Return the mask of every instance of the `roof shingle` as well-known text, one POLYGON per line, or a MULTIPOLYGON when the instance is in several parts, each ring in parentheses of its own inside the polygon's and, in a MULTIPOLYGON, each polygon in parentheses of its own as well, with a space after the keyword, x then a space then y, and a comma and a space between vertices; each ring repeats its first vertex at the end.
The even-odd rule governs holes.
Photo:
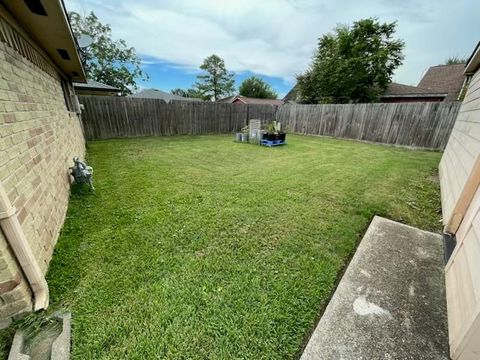
POLYGON ((116 92, 114 91, 120 92, 120 90, 119 89, 109 85, 93 80, 87 80, 87 83, 80 83, 74 82, 73 84, 75 88, 82 89, 87 89, 103 91, 109 91, 116 92))
POLYGON ((437 95, 437 96, 446 94, 446 92, 442 92, 432 91, 432 90, 414 86, 407 85, 396 83, 391 83, 383 95, 384 96, 410 95, 426 96, 431 95, 437 95))
POLYGON ((232 96, 218 100, 218 102, 231 103, 232 103, 236 100, 240 100, 242 102, 246 104, 254 104, 271 105, 275 105, 279 106, 284 104, 284 101, 277 99, 252 98, 239 95, 235 95, 237 96, 232 96))
POLYGON ((168 102, 173 101, 202 101, 201 99, 195 98, 187 98, 173 94, 162 91, 157 89, 152 88, 150 89, 145 89, 138 92, 129 96, 129 97, 138 98, 142 98, 159 99, 163 100, 168 103, 168 102))
POLYGON ((417 87, 428 89, 434 92, 442 92, 448 94, 445 101, 456 101, 462 88, 464 80, 464 72, 465 64, 454 64, 452 65, 443 65, 433 66, 429 68, 419 83, 417 87))

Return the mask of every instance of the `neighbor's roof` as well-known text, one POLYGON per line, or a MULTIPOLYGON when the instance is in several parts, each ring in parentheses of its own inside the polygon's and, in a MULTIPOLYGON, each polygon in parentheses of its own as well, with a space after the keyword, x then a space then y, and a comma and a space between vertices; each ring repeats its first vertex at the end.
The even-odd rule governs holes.
POLYGON ((76 83, 76 82, 73 84, 75 88, 89 90, 103 91, 114 92, 120 92, 120 89, 114 87, 109 85, 98 82, 94 80, 87 80, 87 83, 76 83))
POLYGON ((164 102, 169 102, 174 100, 179 101, 202 101, 201 99, 195 98, 187 98, 169 93, 156 89, 152 88, 150 89, 145 89, 138 92, 129 96, 129 97, 140 98, 160 99, 166 101, 164 102))
POLYGON ((452 65, 439 65, 430 67, 425 74, 419 83, 418 87, 431 90, 433 92, 443 92, 448 94, 445 100, 448 101, 452 101, 457 100, 459 94, 462 88, 464 80, 464 74, 465 64, 454 64, 452 65))
POLYGON ((298 91, 298 84, 296 84, 286 95, 283 99, 284 102, 293 101, 297 101, 298 91))
POLYGON ((236 100, 238 100, 243 103, 246 104, 252 104, 273 105, 283 105, 284 101, 277 99, 270 99, 252 98, 239 95, 234 95, 236 96, 232 96, 218 100, 218 102, 228 103, 232 103, 236 100))
MULTIPOLYGON (((455 64, 453 65, 440 65, 430 67, 421 80, 418 86, 413 86, 396 83, 391 83, 388 87, 386 91, 381 97, 436 97, 445 96, 445 100, 450 101, 456 100, 460 92, 463 85, 465 64, 455 64)), ((283 99, 286 102, 291 101, 295 101, 297 97, 298 85, 295 85, 283 99)), ((477 67, 480 66, 480 51, 477 45, 476 51, 477 55, 477 67)), ((470 61, 473 65, 475 58, 473 54, 470 61)))
POLYGON ((444 97, 448 94, 445 92, 437 92, 427 89, 415 86, 406 85, 392 82, 390 83, 385 92, 381 97, 383 98, 402 97, 444 97))
POLYGON ((217 102, 226 103, 231 103, 237 96, 235 95, 233 96, 226 97, 218 100, 217 101, 217 102))
MULTIPOLYGON (((13 17, 19 24, 24 31, 30 35, 33 39, 48 55, 61 70, 74 81, 79 82, 85 82, 86 78, 81 59, 77 49, 77 43, 72 31, 70 25, 64 5, 62 0, 38 1, 3 0, 2 3, 6 8, 8 14, 2 14, 7 19, 13 17)), ((0 13, 4 12, 0 5, 0 13)))

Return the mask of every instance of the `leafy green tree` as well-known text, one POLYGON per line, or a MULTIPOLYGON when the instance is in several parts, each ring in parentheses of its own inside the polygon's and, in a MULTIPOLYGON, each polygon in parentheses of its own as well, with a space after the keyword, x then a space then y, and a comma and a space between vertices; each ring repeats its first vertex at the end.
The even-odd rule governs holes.
POLYGON ((175 95, 181 96, 187 98, 197 98, 204 99, 205 101, 203 94, 198 90, 194 88, 186 89, 177 88, 172 90, 171 89, 171 93, 175 95))
POLYGON ((200 67, 204 72, 196 77, 200 80, 195 84, 195 88, 200 92, 205 99, 212 99, 216 101, 221 97, 231 95, 234 91, 234 74, 227 71, 225 65, 224 60, 214 54, 205 59, 203 63, 200 67))
POLYGON ((86 63, 85 70, 88 79, 95 80, 108 85, 113 86, 121 90, 123 96, 131 93, 138 88, 136 83, 137 79, 147 79, 148 77, 144 72, 140 66, 140 60, 134 48, 128 46, 124 40, 112 40, 111 26, 102 24, 96 15, 92 12, 87 16, 83 17, 79 14, 75 12, 70 12, 69 16, 73 31, 75 35, 86 34, 93 38, 93 43, 87 48, 82 50, 86 63))
POLYGON ((328 103, 371 102, 378 100, 380 94, 384 92, 390 82, 395 69, 401 65, 404 57, 402 53, 404 42, 393 38, 397 23, 380 23, 375 17, 354 22, 352 26, 338 26, 333 33, 326 34, 319 39, 318 48, 309 69, 303 74, 297 77, 300 101, 308 103, 328 103))
POLYGON ((457 56, 451 56, 445 61, 445 65, 462 64, 466 64, 468 59, 457 56))
POLYGON ((176 89, 171 90, 171 94, 184 97, 187 97, 187 90, 186 90, 179 88, 174 88, 176 89))
POLYGON ((255 76, 251 76, 243 81, 239 88, 240 95, 248 97, 257 98, 272 99, 276 99, 278 95, 271 87, 271 86, 262 79, 255 76))

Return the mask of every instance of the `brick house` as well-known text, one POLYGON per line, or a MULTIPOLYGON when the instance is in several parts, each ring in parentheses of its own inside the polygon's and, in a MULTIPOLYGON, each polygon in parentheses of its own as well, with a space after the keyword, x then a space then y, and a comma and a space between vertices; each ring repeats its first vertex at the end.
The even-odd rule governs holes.
POLYGON ((37 1, 5 0, 0 3, 0 227, 0 320, 6 320, 17 314, 48 307, 48 288, 44 278, 66 213, 70 188, 68 172, 74 156, 84 157, 85 143, 79 116, 79 106, 72 86, 73 81, 85 82, 85 75, 62 0, 37 1))

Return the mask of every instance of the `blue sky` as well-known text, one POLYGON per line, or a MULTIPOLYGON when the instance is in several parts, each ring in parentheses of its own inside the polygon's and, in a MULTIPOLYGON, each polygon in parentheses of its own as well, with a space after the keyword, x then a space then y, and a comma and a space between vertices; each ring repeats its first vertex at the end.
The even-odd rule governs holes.
POLYGON ((123 0, 65 0, 67 9, 86 14, 93 10, 101 21, 111 25, 114 38, 124 38, 129 45, 135 47, 143 62, 142 66, 150 77, 149 81, 140 83, 141 87, 153 87, 168 91, 174 88, 188 88, 195 82, 199 66, 205 57, 215 53, 224 59, 228 70, 235 71, 237 87, 245 77, 254 74, 263 78, 282 96, 295 84, 295 76, 307 68, 320 36, 330 31, 338 24, 349 24, 358 19, 377 16, 381 21, 398 21, 397 36, 405 41, 405 60, 394 76, 394 81, 415 86, 429 66, 441 64, 451 55, 469 56, 480 39, 480 23, 477 18, 480 11, 480 1, 474 0, 344 0, 340 1, 304 0, 138 0, 134 2, 123 0))
MULTIPOLYGON (((152 87, 161 89, 167 91, 177 88, 190 88, 197 80, 197 75, 200 74, 200 70, 181 67, 176 64, 158 60, 147 55, 141 54, 143 62, 143 67, 149 76, 148 80, 139 82, 140 87, 150 88, 152 87)), ((247 71, 235 72, 235 84, 237 88, 243 80, 252 75, 259 76, 269 83, 272 87, 280 96, 289 91, 292 86, 292 82, 278 77, 268 76, 247 71)))

